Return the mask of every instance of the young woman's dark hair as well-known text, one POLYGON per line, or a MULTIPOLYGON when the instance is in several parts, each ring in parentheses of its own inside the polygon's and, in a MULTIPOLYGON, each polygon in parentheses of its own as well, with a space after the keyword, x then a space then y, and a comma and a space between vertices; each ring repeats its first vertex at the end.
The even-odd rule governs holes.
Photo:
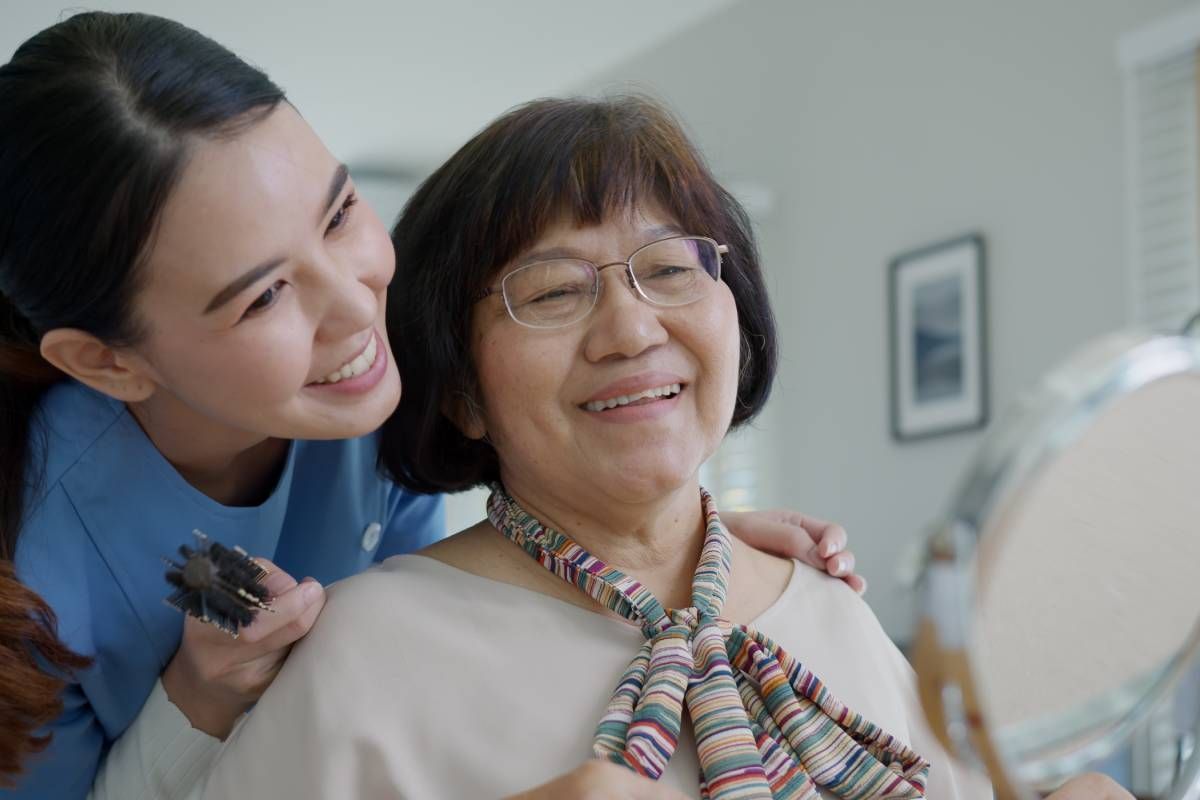
POLYGON ((593 225, 643 204, 656 204, 691 234, 708 236, 729 247, 721 272, 735 299, 742 336, 740 379, 732 426, 743 424, 759 412, 768 397, 776 366, 776 334, 749 220, 740 205, 714 178, 678 123, 661 105, 640 96, 605 99, 552 99, 536 101, 511 110, 474 137, 418 188, 393 231, 397 268, 388 298, 387 323, 396 361, 404 382, 399 409, 384 425, 380 464, 402 486, 420 492, 458 491, 500 478, 497 456, 489 443, 466 438, 443 413, 449 403, 472 402, 476 396, 475 370, 471 360, 469 331, 473 301, 503 267, 534 243, 546 229, 567 214, 577 225, 593 225))
POLYGON ((186 164, 191 144, 199 139, 232 135, 266 115, 285 98, 268 77, 213 41, 177 23, 149 15, 90 12, 75 15, 31 37, 0 70, 0 558, 13 559, 24 512, 40 474, 35 416, 39 400, 49 386, 64 377, 39 355, 39 340, 48 329, 78 328, 118 347, 135 343, 143 333, 133 309, 142 261, 162 208, 186 164))

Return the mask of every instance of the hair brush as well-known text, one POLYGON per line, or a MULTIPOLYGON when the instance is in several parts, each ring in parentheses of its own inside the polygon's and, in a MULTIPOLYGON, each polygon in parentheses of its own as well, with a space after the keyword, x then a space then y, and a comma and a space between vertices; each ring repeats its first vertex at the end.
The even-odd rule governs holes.
POLYGON ((195 549, 184 544, 178 549, 183 563, 163 558, 168 567, 165 578, 176 589, 165 601, 187 614, 222 630, 236 638, 241 628, 252 623, 258 610, 269 610, 270 595, 262 581, 268 573, 240 547, 228 547, 212 540, 199 530, 193 530, 197 540, 195 549))

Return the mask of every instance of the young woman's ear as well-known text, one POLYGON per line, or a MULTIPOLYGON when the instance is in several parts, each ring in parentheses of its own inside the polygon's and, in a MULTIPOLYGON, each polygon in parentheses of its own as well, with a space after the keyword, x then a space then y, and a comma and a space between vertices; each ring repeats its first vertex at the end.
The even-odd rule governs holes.
POLYGON ((94 389, 124 402, 138 402, 146 400, 154 391, 157 385, 145 371, 137 359, 123 355, 84 330, 58 327, 43 335, 40 346, 42 357, 63 372, 94 389))

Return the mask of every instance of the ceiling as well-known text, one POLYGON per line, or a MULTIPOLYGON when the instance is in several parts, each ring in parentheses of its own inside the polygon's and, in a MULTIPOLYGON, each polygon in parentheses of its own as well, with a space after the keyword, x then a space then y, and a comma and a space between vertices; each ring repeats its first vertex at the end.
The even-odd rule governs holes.
MULTIPOLYGON (((337 156, 352 163, 378 165, 420 175, 493 117, 521 101, 587 86, 589 79, 730 5, 734 0, 609 0, 603 4, 550 0, 425 0, 344 0, 328 7, 295 3, 291 0, 191 0, 133 0, 124 4, 92 0, 89 9, 144 11, 174 18, 207 34, 263 68, 280 84, 337 156)), ((60 3, 0 0, 0 57, 6 60, 22 40, 68 13, 60 3)))

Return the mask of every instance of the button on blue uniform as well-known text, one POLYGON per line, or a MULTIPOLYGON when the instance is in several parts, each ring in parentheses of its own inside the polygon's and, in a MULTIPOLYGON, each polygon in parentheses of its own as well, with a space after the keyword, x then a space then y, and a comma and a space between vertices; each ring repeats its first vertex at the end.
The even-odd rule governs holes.
POLYGON ((377 522, 373 522, 365 527, 362 537, 361 544, 363 551, 371 552, 375 550, 379 543, 381 536, 382 526, 377 522))

